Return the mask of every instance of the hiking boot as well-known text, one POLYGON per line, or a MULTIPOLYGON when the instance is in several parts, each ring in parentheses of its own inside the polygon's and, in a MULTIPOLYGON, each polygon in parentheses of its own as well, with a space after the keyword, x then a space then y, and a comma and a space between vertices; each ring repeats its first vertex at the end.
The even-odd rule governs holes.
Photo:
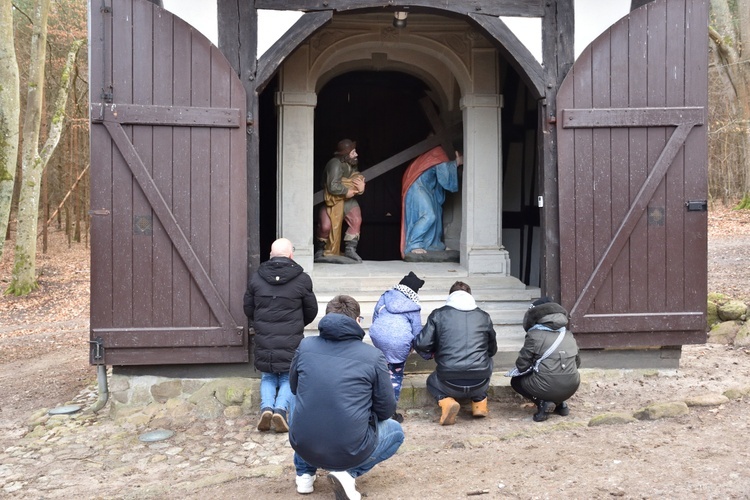
POLYGON ((570 412, 569 408, 566 402, 561 402, 563 403, 557 403, 555 409, 554 408, 554 413, 560 416, 568 416, 570 412))
POLYGON ((361 494, 356 489, 356 483, 355 478, 350 475, 347 471, 329 471, 329 477, 333 484, 335 496, 336 500, 361 500, 361 494))
POLYGON ((537 412, 533 416, 533 421, 537 422, 541 422, 547 420, 548 416, 547 412, 550 404, 552 404, 548 402, 543 400, 539 400, 536 402, 537 408, 537 412))
POLYGON ((274 427, 275 433, 285 433, 289 431, 289 427, 287 421, 287 415, 285 410, 275 409, 272 416, 272 420, 274 427))
POLYGON ((314 483, 317 476, 308 474, 296 475, 296 489, 299 494, 308 494, 314 492, 314 483))
POLYGON ((456 417, 460 409, 460 404, 454 399, 450 397, 446 397, 439 400, 438 403, 442 410, 442 413, 440 419, 440 425, 454 425, 456 417))
POLYGON ((403 423, 404 419, 402 414, 397 412, 395 412, 393 416, 390 418, 392 419, 399 423, 403 423))
POLYGON ((478 402, 472 401, 472 413, 473 417, 480 418, 487 417, 489 413, 487 405, 488 401, 486 397, 484 399, 478 402))
POLYGON ((262 431, 269 431, 271 427, 271 423, 273 414, 272 408, 262 408, 261 411, 261 416, 259 421, 257 425, 257 430, 262 431))

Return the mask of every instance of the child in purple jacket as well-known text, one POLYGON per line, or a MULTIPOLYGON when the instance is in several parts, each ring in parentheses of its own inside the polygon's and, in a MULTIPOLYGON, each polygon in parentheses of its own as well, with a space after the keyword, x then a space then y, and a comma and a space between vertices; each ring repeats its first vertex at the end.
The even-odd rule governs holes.
MULTIPOLYGON (((403 379, 405 362, 411 351, 412 339, 421 332, 422 326, 418 290, 426 283, 410 271, 394 288, 383 293, 375 306, 372 323, 369 329, 369 334, 374 345, 382 351, 387 361, 396 400, 398 404, 403 379)), ((401 414, 395 413, 393 418, 399 422, 404 421, 401 414)))

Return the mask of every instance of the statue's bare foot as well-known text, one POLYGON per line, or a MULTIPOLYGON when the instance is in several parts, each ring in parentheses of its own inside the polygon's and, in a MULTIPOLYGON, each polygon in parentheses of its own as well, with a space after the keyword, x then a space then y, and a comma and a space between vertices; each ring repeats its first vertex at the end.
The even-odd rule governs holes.
POLYGON ((428 252, 422 248, 412 249, 411 253, 418 254, 425 254, 428 252))

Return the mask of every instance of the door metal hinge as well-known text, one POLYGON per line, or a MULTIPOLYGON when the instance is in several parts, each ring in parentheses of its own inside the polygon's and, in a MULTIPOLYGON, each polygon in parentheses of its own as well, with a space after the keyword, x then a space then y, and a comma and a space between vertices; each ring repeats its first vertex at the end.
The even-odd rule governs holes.
POLYGON ((90 364, 95 365, 99 365, 104 364, 104 340, 100 337, 98 337, 94 340, 89 340, 90 348, 90 364))

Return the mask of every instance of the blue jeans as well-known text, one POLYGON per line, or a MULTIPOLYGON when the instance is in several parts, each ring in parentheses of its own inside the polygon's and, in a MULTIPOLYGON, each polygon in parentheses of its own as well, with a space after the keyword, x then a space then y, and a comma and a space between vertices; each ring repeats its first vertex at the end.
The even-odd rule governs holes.
POLYGON ((260 388, 261 404, 261 409, 267 408, 276 409, 286 410, 288 417, 291 413, 293 400, 294 396, 292 394, 289 382, 289 372, 279 373, 270 373, 262 372, 260 388))
MULTIPOLYGON (((378 423, 377 432, 377 444, 371 456, 361 464, 346 471, 355 478, 364 474, 370 470, 379 463, 393 456, 404 441, 404 433, 400 424, 392 419, 387 419, 378 423)), ((297 475, 309 474, 312 475, 316 474, 317 468, 308 463, 295 452, 294 457, 294 463, 297 475)))

